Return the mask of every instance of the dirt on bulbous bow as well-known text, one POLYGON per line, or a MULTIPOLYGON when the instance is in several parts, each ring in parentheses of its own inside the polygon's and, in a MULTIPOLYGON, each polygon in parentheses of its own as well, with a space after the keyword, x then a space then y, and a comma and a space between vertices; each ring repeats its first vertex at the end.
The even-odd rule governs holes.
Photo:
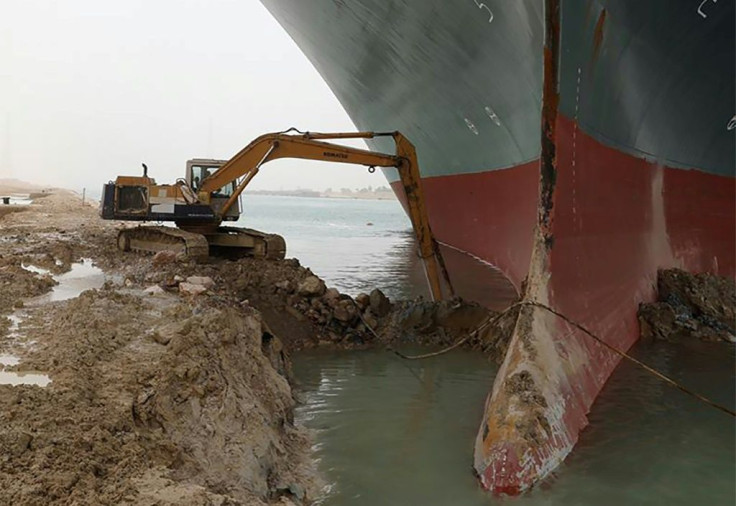
MULTIPOLYGON (((439 345, 450 344, 492 315, 485 309, 458 299, 435 304, 420 300, 392 303, 378 290, 352 298, 331 288, 296 260, 216 259, 200 265, 165 251, 155 256, 118 252, 115 238, 122 224, 100 221, 96 208, 83 204, 72 191, 49 191, 23 211, 0 217, 0 354, 16 354, 21 363, 3 369, 14 372, 33 371, 47 374, 52 381, 47 387, 0 385, 0 504, 157 504, 214 505, 237 504, 308 504, 321 495, 322 487, 312 456, 310 433, 294 423, 294 401, 289 352, 306 347, 356 348, 391 345, 404 341, 439 345), (75 299, 39 304, 31 300, 56 286, 54 275, 65 272, 82 259, 89 259, 105 272, 107 281, 101 288, 84 291, 75 299), (24 316, 17 330, 11 333, 9 315, 24 316), (49 270, 48 275, 23 268, 33 266, 49 270)), ((492 350, 499 342, 493 329, 469 340, 469 345, 492 350)))
POLYGON ((708 273, 694 274, 678 269, 659 270, 657 284, 658 300, 652 303, 642 304, 638 312, 642 338, 649 340, 664 340, 673 342, 694 338, 706 341, 717 341, 736 342, 736 281, 730 278, 720 277, 708 273))

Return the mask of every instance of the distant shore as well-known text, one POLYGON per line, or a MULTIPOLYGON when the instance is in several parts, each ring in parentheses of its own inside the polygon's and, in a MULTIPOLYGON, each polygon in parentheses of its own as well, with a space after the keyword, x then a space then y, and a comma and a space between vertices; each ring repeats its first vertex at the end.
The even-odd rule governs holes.
POLYGON ((251 195, 280 196, 318 198, 346 199, 369 200, 396 200, 395 194, 390 190, 384 191, 362 191, 340 192, 323 192, 312 190, 258 190, 256 191, 248 191, 244 194, 251 195))

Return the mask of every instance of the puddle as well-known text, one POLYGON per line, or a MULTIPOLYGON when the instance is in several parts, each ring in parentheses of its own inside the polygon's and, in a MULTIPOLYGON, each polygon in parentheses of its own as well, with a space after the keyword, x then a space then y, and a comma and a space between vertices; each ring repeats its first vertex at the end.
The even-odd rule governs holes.
POLYGON ((20 359, 16 356, 9 354, 0 354, 0 365, 5 366, 14 366, 20 363, 20 359))
MULTIPOLYGON (((52 288, 51 292, 32 299, 28 304, 30 306, 38 306, 46 303, 66 300, 77 297, 84 291, 90 289, 98 289, 102 287, 105 281, 105 275, 103 271, 93 265, 91 259, 82 259, 81 263, 72 264, 70 271, 54 277, 58 284, 52 288)), ((37 272, 44 275, 50 271, 31 266, 23 266, 29 270, 33 267, 33 272, 37 272)))
POLYGON ((20 323, 25 319, 26 314, 20 310, 6 317, 12 322, 8 330, 8 337, 12 338, 17 336, 20 323))
MULTIPOLYGON (((11 194, 9 197, 10 198, 9 203, 11 205, 31 205, 32 201, 29 194, 11 194)), ((3 195, 3 197, 8 197, 7 195, 3 195)), ((0 205, 6 205, 1 203, 0 203, 0 205)))
POLYGON ((45 269, 32 265, 21 264, 21 266, 24 270, 35 273, 36 274, 44 276, 45 275, 50 275, 51 273, 49 270, 45 269))
POLYGON ((36 385, 41 387, 45 387, 51 383, 51 379, 46 375, 34 372, 12 372, 0 371, 0 385, 36 385))
MULTIPOLYGON (((91 259, 82 259, 81 263, 72 264, 70 271, 53 277, 58 283, 50 292, 27 301, 26 307, 38 307, 50 302, 62 301, 78 297, 84 290, 101 288, 105 281, 105 276, 103 271, 93 265, 91 259)), ((15 372, 0 370, 0 385, 35 385, 44 387, 51 383, 51 378, 39 372, 15 372)), ((7 336, 8 340, 15 340, 20 337, 20 325, 28 316, 28 312, 24 310, 19 310, 6 317, 11 321, 7 336)), ((20 361, 19 357, 6 353, 0 353, 0 366, 5 367, 18 365, 20 361)), ((21 264, 22 268, 39 275, 51 275, 50 271, 36 266, 21 264)))

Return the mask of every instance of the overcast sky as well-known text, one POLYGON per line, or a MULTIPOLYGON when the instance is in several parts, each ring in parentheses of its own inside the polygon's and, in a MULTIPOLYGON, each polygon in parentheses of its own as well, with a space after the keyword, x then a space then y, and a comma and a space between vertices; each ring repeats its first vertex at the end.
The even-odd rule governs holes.
MULTIPOLYGON (((228 158, 258 135, 294 126, 311 131, 349 131, 355 128, 334 95, 288 35, 257 0, 0 0, 0 178, 12 177, 38 183, 78 189, 98 187, 119 174, 140 174, 140 162, 147 162, 150 174, 162 184, 184 176, 185 160, 197 157, 228 158)), ((333 188, 375 186, 386 184, 379 170, 371 175, 362 167, 287 160, 269 163, 251 185, 253 189, 333 188)))

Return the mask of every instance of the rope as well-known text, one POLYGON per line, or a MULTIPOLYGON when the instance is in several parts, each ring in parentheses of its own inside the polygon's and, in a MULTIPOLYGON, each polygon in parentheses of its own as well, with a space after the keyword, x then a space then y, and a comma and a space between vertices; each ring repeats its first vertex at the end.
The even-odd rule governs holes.
POLYGON ((524 305, 525 303, 522 302, 511 305, 502 312, 492 317, 487 317, 485 321, 479 325, 476 329, 450 346, 439 351, 420 355, 408 356, 396 350, 389 348, 390 351, 402 358, 409 360, 415 360, 429 358, 441 355, 457 348, 488 327, 494 324, 514 308, 524 305))
MULTIPOLYGON (((502 312, 488 319, 472 332, 452 345, 440 351, 421 355, 407 356, 395 350, 390 350, 402 358, 409 360, 418 360, 438 356, 453 350, 465 343, 472 337, 498 320, 504 315, 516 307, 523 306, 529 306, 541 308, 553 314, 587 335, 611 351, 630 361, 661 380, 700 401, 735 418, 736 412, 711 400, 679 383, 623 351, 606 342, 581 325, 548 306, 534 301, 514 303, 502 312)), ((374 331, 366 324, 369 329, 376 335, 374 331)))
POLYGON ((277 134, 286 134, 292 132, 296 132, 300 134, 305 135, 309 133, 309 132, 299 130, 299 129, 295 127, 291 127, 281 132, 277 132, 277 134))

